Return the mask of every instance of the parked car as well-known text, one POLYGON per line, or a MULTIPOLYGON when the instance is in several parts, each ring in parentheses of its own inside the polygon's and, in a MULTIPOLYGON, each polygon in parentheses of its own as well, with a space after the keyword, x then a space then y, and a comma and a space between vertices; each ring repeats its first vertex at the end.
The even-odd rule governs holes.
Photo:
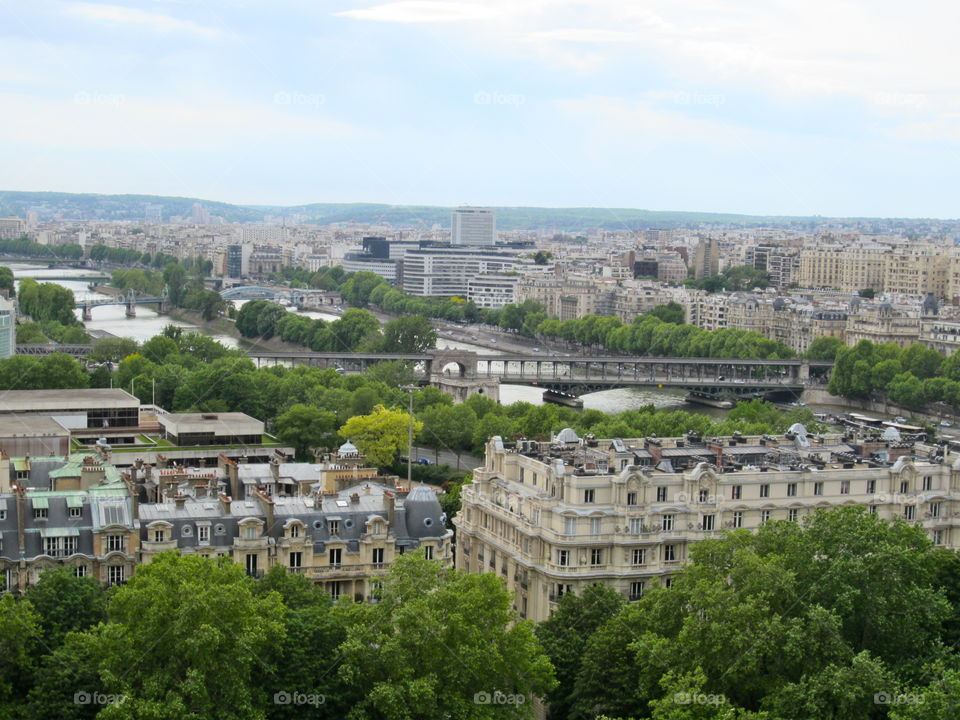
POLYGON ((430 465, 434 464, 431 460, 426 457, 422 456, 418 458, 417 463, 421 465, 430 465))
POLYGON ((945 420, 943 420, 939 423, 941 427, 952 427, 951 423, 945 420))

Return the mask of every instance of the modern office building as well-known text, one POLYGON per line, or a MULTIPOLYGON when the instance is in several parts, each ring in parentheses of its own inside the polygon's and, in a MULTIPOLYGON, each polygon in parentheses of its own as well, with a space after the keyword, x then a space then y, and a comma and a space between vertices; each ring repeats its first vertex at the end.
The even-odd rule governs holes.
POLYGON ((688 558, 690 546, 701 539, 717 537, 722 529, 754 529, 771 520, 798 521, 822 508, 858 505, 886 519, 902 518, 925 529, 935 545, 960 548, 960 534, 954 526, 960 507, 960 453, 942 454, 934 447, 900 441, 896 428, 888 428, 880 438, 870 434, 810 436, 799 426, 784 436, 701 438, 580 439, 570 428, 562 431, 550 442, 489 440, 484 467, 474 470, 473 482, 462 489, 462 508, 454 521, 457 529, 457 567, 473 572, 498 572, 515 595, 519 614, 535 621, 547 619, 561 594, 580 591, 589 584, 604 583, 634 600, 650 588, 667 584, 688 558))
POLYGON ((698 279, 719 274, 719 241, 715 238, 711 237, 701 238, 695 249, 694 256, 694 277, 698 279))
POLYGON ((123 390, 115 388, 91 388, 85 389, 35 390, 7 390, 0 393, 0 418, 7 416, 51 416, 66 427, 72 429, 87 429, 135 427, 139 425, 139 412, 140 402, 138 398, 123 390))
POLYGON ((25 224, 22 219, 15 217, 9 217, 7 218, 0 218, 0 239, 15 239, 24 235, 25 231, 25 224))
POLYGON ((16 306, 14 302, 4 297, 0 296, 0 359, 9 358, 16 354, 16 306))
POLYGON ((496 229, 495 212, 492 208, 469 207, 465 206, 456 208, 452 213, 451 226, 451 244, 458 246, 491 246, 496 244, 496 229))
POLYGON ((226 276, 232 278, 240 278, 248 276, 250 272, 250 261, 253 249, 253 245, 243 244, 232 244, 227 247, 226 270, 226 276))
POLYGON ((264 423, 241 412, 227 412, 223 413, 165 413, 157 415, 157 420, 163 430, 163 438, 178 446, 251 445, 260 445, 263 441, 264 423))
POLYGON ((470 281, 481 274, 510 272, 520 261, 516 251, 459 247, 424 247, 419 249, 407 251, 402 262, 402 276, 400 280, 404 292, 419 296, 467 296, 470 281))

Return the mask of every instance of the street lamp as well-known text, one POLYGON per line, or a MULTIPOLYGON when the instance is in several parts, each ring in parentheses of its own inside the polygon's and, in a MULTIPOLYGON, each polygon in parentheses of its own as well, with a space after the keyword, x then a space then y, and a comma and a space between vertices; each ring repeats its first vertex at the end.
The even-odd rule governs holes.
POLYGON ((408 391, 409 395, 408 426, 408 449, 407 472, 407 479, 408 481, 407 488, 410 489, 412 485, 412 465, 413 431, 413 392, 420 388, 416 385, 411 384, 400 387, 403 390, 408 391))

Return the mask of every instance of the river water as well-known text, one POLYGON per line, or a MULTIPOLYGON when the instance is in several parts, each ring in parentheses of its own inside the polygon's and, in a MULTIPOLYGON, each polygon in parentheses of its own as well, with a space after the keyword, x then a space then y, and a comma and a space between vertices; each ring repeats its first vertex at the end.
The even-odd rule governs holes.
MULTIPOLYGON (((628 388, 606 390, 584 395, 584 407, 613 413, 652 404, 659 408, 696 412, 718 417, 724 416, 727 411, 686 403, 684 391, 677 390, 642 388, 628 388)), ((201 332, 205 332, 199 327, 161 315, 145 306, 138 306, 136 318, 126 318, 124 305, 109 305, 91 309, 93 320, 84 324, 88 331, 102 331, 143 342, 162 332, 163 328, 170 324, 201 332)), ((109 296, 89 290, 89 281, 81 278, 91 275, 91 271, 71 268, 50 269, 43 265, 27 263, 7 263, 17 279, 31 277, 43 282, 54 282, 71 290, 78 301, 104 299, 109 296)), ((502 385, 500 389, 501 403, 508 404, 519 400, 542 405, 542 388, 518 385, 502 385)), ((463 349, 486 354, 501 354, 497 351, 468 343, 446 339, 441 336, 437 344, 439 348, 463 349)), ((212 334, 213 338, 230 347, 243 347, 244 343, 231 336, 212 334)), ((304 312, 304 316, 331 321, 338 319, 337 315, 320 312, 304 312)), ((79 320, 82 311, 75 310, 79 320)))

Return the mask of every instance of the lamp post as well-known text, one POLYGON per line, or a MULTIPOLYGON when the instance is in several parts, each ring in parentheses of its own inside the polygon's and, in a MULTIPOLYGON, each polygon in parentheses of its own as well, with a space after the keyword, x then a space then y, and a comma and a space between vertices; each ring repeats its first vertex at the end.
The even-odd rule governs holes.
POLYGON ((410 489, 412 484, 412 459, 413 437, 413 391, 419 389, 417 385, 406 385, 401 387, 402 390, 408 391, 409 395, 408 426, 408 450, 407 471, 408 489, 410 489))

